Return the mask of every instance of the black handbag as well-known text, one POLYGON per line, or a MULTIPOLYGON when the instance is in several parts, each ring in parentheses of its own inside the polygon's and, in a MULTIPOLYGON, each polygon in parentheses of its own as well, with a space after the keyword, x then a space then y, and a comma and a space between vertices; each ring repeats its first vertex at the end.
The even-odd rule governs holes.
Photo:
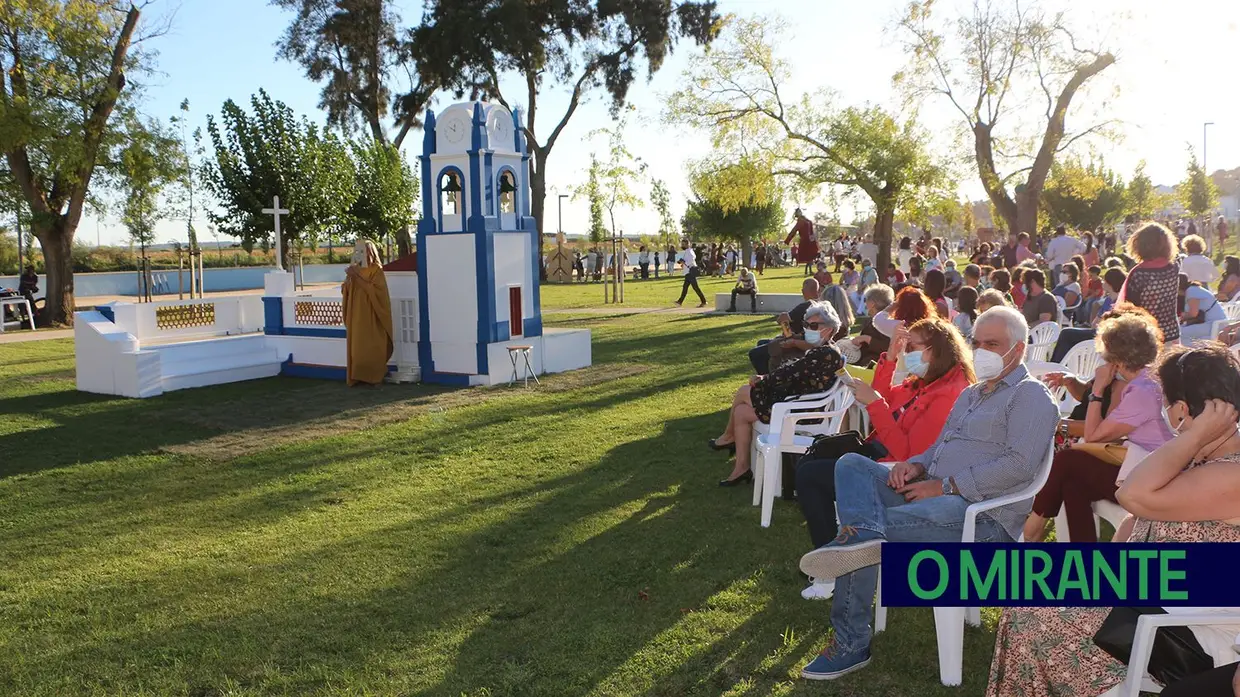
POLYGON ((781 463, 783 469, 781 498, 788 500, 795 500, 795 486, 796 470, 801 462, 810 460, 837 459, 846 454, 858 453, 877 460, 887 455, 887 451, 880 444, 864 441, 858 431, 853 430, 841 433, 816 435, 805 453, 799 456, 786 453, 781 463))
MULTIPOLYGON (((1159 627, 1156 633, 1146 673, 1165 685, 1210 670, 1214 667, 1213 659, 1204 651, 1190 629, 1186 627, 1159 627)), ((1094 643, 1110 655, 1127 665, 1130 658, 1139 617, 1148 614, 1167 614, 1162 608, 1113 608, 1093 638, 1094 643)))

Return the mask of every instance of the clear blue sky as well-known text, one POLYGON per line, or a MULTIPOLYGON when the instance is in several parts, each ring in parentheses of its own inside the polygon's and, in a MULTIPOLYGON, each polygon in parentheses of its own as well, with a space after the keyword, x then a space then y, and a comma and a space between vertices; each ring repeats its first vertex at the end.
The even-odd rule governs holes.
MULTIPOLYGON (((1183 177, 1187 143, 1201 151, 1202 123, 1210 120, 1208 159, 1210 169, 1240 167, 1240 82, 1236 59, 1240 38, 1240 8, 1230 0, 1167 3, 1161 0, 1095 0, 1087 5, 1050 0, 1073 13, 1073 21, 1086 29, 1108 25, 1108 45, 1120 58, 1109 77, 1118 94, 1110 95, 1111 112, 1123 119, 1124 140, 1105 149, 1107 163, 1127 176, 1142 157, 1156 183, 1173 184, 1183 177)), ((186 0, 177 9, 170 33, 150 43, 159 52, 157 73, 146 86, 145 112, 160 118, 175 115, 182 99, 190 99, 193 123, 200 124, 229 97, 243 103, 261 87, 314 120, 323 121, 317 106, 319 87, 304 77, 299 67, 276 58, 274 44, 289 22, 287 14, 259 0, 186 0)), ((722 11, 743 14, 779 12, 791 20, 797 31, 780 50, 796 69, 793 87, 800 91, 827 85, 837 91, 842 103, 873 102, 895 106, 890 77, 905 61, 886 29, 905 5, 904 0, 788 0, 777 4, 755 0, 721 0, 722 11)), ((630 90, 635 111, 627 134, 630 150, 649 164, 649 174, 669 182, 678 216, 683 208, 685 161, 708 154, 709 144, 703 136, 660 126, 661 97, 674 90, 693 46, 683 44, 649 83, 642 79, 630 90)), ((604 99, 597 95, 573 117, 550 161, 546 230, 557 227, 555 193, 569 193, 582 176, 592 150, 603 144, 585 139, 591 130, 612 124, 604 99)), ((127 235, 115 219, 85 220, 78 234, 86 242, 122 243, 127 235)), ((921 117, 945 137, 957 123, 945 104, 925 104, 921 117)), ((588 210, 583 201, 564 201, 564 229, 576 232, 584 227, 588 210)), ((651 208, 626 213, 621 227, 628 234, 651 229, 656 223, 651 208)), ((561 110, 566 97, 561 91, 540 97, 540 111, 548 117, 561 110)), ((160 225, 158 241, 184 237, 184 222, 166 221, 160 225)), ((960 195, 982 199, 975 172, 965 171, 960 195)), ((406 25, 417 21, 422 3, 404 0, 406 25)), ((406 140, 406 156, 413 160, 422 140, 414 135, 406 140)), ((152 18, 169 11, 170 3, 155 3, 146 10, 152 18)), ((205 218, 195 221, 205 243, 205 218)), ((450 95, 442 95, 435 107, 452 103, 450 95)), ((822 203, 805 202, 810 209, 826 207, 822 203)))

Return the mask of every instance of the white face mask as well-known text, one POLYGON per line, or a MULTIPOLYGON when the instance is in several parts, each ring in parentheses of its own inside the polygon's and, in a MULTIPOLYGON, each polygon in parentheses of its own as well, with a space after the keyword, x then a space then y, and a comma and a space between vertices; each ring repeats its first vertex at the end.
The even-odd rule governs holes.
POLYGON ((1002 355, 986 349, 974 349, 973 358, 975 375, 979 381, 988 381, 997 378, 1003 371, 1005 367, 1004 360, 1015 348, 1015 344, 1008 352, 1002 355))
POLYGON ((1181 419, 1178 424, 1174 423, 1170 416, 1170 407, 1164 406, 1162 409, 1162 414, 1165 422, 1172 432, 1179 436, 1184 425, 1184 419, 1181 419))
POLYGON ((1066 285, 1071 283, 1071 279, 1070 275, 1065 273, 1060 273, 1060 285, 1066 285))
POLYGON ((805 341, 815 346, 819 345, 822 340, 822 335, 820 331, 816 330, 806 329, 804 333, 805 341))
POLYGON ((906 369, 909 373, 918 377, 924 378, 927 373, 930 366, 924 359, 922 351, 909 351, 904 354, 904 360, 906 369))

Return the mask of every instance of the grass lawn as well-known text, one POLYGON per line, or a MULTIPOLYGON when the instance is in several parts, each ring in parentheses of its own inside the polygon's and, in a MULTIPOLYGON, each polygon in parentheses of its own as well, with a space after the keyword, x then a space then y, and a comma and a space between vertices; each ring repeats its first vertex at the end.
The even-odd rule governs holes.
MULTIPOLYGON (((810 544, 795 504, 778 502, 772 528, 761 529, 747 489, 718 489, 729 464, 702 443, 717 433, 731 392, 747 374, 744 350, 771 328, 769 319, 663 314, 591 315, 551 316, 549 324, 594 329, 595 367, 546 379, 543 387, 446 390, 416 385, 349 390, 339 383, 280 378, 174 393, 150 400, 112 399, 73 391, 73 347, 67 339, 0 346, 0 696, 179 695, 202 697, 269 695, 619 696, 816 695, 981 695, 994 642, 992 628, 966 631, 964 687, 940 687, 931 611, 895 608, 869 668, 830 684, 802 682, 795 674, 826 641, 829 604, 803 602, 797 560, 810 544)), ((631 285, 643 289, 671 289, 671 281, 631 285)))
MULTIPOLYGON (((670 307, 679 297, 683 284, 683 275, 678 270, 677 275, 642 281, 626 280, 624 287, 625 295, 625 305, 636 308, 670 307)), ((604 292, 603 283, 575 283, 571 284, 542 285, 540 292, 543 309, 578 309, 603 306, 604 292)), ((767 269, 763 275, 758 277, 759 291, 769 293, 791 293, 800 294, 804 278, 803 267, 767 269)), ((729 293, 736 284, 736 275, 722 277, 699 277, 699 285, 707 299, 708 307, 714 310, 714 293, 729 293)), ((685 307, 694 307, 700 302, 691 289, 685 300, 685 307)), ((742 310, 747 309, 748 298, 739 297, 737 306, 742 310)))

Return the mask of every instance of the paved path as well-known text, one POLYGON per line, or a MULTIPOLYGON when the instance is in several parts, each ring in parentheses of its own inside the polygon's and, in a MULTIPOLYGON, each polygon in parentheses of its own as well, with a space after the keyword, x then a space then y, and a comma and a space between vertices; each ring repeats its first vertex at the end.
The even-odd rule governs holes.
POLYGON ((73 338, 73 329, 47 329, 49 330, 28 331, 7 331, 0 334, 0 344, 15 343, 44 340, 73 338))

